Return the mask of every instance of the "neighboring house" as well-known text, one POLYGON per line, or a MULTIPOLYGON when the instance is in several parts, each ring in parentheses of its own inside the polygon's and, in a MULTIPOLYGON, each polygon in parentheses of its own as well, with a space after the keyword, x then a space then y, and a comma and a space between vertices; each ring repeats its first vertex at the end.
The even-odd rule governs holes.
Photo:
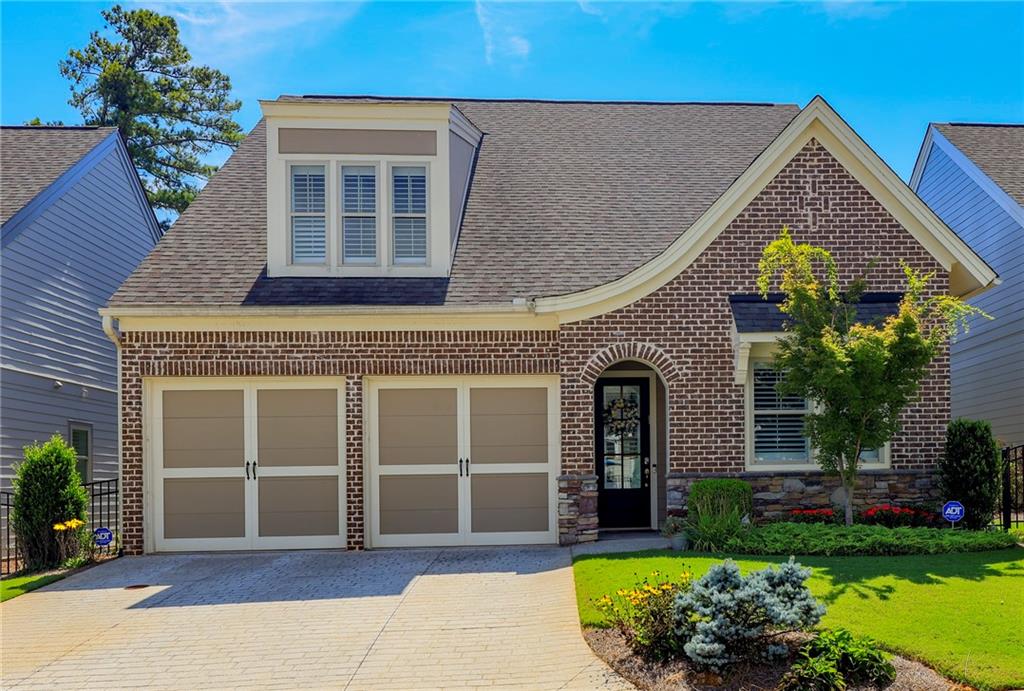
MULTIPOLYGON (((142 551, 577 542, 597 538, 599 529, 656 527, 667 511, 683 506, 690 482, 708 476, 739 476, 752 482, 759 513, 828 504, 838 484, 822 476, 800 428, 807 401, 776 396, 768 363, 782 327, 776 296, 766 304, 752 297, 761 249, 788 224, 798 240, 828 246, 851 277, 877 257, 864 318, 892 313, 905 280, 899 261, 935 274, 933 290, 974 295, 998 276, 925 205, 819 97, 806 106, 302 97, 262 102, 264 118, 102 312, 116 327, 121 361, 125 548, 142 551)), ((862 501, 917 501, 934 496, 934 470, 948 420, 948 359, 938 359, 888 447, 866 453, 862 501)))
POLYGON ((911 181, 911 187, 954 231, 998 272, 1002 284, 970 301, 994 319, 972 319, 969 332, 951 347, 952 416, 991 421, 994 433, 1004 445, 1024 445, 1024 125, 1004 125, 937 123, 929 125, 911 181))
POLYGON ((113 343, 104 335, 98 310, 155 245, 161 233, 116 128, 78 127, 1 127, 0 134, 0 235, 3 244, 0 259, 0 485, 9 488, 14 466, 21 459, 23 446, 60 434, 75 447, 84 481, 118 477, 117 357, 113 343))

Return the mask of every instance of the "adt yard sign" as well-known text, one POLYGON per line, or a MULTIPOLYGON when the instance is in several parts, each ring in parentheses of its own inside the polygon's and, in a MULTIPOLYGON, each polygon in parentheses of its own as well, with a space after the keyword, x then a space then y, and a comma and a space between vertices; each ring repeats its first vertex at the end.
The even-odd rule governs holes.
POLYGON ((102 527, 96 529, 94 532, 94 541, 97 546, 107 546, 113 541, 113 534, 111 530, 102 527))
POLYGON ((944 504, 942 512, 943 518, 953 524, 963 519, 965 510, 963 505, 957 501, 949 501, 944 504))

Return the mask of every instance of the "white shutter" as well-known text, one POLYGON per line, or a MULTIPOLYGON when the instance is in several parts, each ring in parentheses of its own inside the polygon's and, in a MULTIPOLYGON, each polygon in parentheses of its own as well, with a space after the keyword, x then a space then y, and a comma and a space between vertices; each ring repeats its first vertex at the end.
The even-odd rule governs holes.
POLYGON ((326 259, 326 174, 324 166, 297 166, 291 166, 291 229, 292 263, 323 263, 326 259))
POLYGON ((421 166, 397 166, 392 169, 392 212, 393 257, 395 263, 425 263, 427 258, 427 207, 426 168, 421 166))
POLYGON ((809 444, 803 433, 804 417, 807 411, 807 401, 801 397, 780 395, 776 388, 783 375, 766 363, 754 363, 752 374, 753 384, 753 441, 755 461, 797 463, 810 461, 809 444))
POLYGON ((376 172, 373 166, 343 166, 342 171, 342 240, 344 261, 352 263, 372 263, 376 261, 377 250, 376 193, 376 172))

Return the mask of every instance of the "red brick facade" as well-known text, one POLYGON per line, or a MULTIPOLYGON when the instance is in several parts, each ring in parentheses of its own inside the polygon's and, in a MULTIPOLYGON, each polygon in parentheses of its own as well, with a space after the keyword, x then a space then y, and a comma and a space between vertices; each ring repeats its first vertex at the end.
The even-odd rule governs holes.
MULTIPOLYGON (((563 542, 593 538, 596 533, 593 432, 593 383, 604 367, 621 360, 642 360, 657 369, 666 384, 669 425, 669 507, 680 505, 688 481, 699 474, 744 474, 744 387, 735 384, 729 294, 753 292, 760 250, 787 224, 797 239, 829 248, 848 277, 858 274, 872 258, 879 262, 869 275, 872 290, 899 291, 904 286, 900 259, 923 271, 935 271, 934 289, 947 290, 948 278, 936 261, 824 148, 813 141, 732 221, 691 266, 661 288, 623 308, 587 320, 564 324, 559 331, 442 332, 281 332, 125 333, 122 351, 124 520, 126 550, 133 554, 142 550, 142 378, 158 376, 346 376, 349 548, 362 547, 363 514, 362 445, 362 375, 497 374, 559 373, 562 378, 562 476, 559 483, 559 523, 563 542)), ((948 358, 937 360, 917 402, 906 411, 902 430, 892 444, 893 487, 905 487, 910 474, 926 494, 931 469, 940 453, 949 409, 948 358)), ((820 477, 808 472, 812 486, 821 486, 820 477)), ((880 480, 872 488, 888 487, 880 480)))

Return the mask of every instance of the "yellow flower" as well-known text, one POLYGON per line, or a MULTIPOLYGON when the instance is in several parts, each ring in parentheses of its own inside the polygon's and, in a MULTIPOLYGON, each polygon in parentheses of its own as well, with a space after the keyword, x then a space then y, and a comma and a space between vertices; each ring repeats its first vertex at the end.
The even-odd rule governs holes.
POLYGON ((56 531, 62 531, 66 530, 66 526, 62 523, 57 523, 53 525, 53 529, 56 531))
POLYGON ((84 525, 84 522, 79 519, 75 518, 65 522, 64 526, 69 529, 75 529, 80 527, 84 525))
POLYGON ((624 589, 620 589, 615 593, 620 596, 624 596, 628 594, 629 590, 622 588, 624 589))

